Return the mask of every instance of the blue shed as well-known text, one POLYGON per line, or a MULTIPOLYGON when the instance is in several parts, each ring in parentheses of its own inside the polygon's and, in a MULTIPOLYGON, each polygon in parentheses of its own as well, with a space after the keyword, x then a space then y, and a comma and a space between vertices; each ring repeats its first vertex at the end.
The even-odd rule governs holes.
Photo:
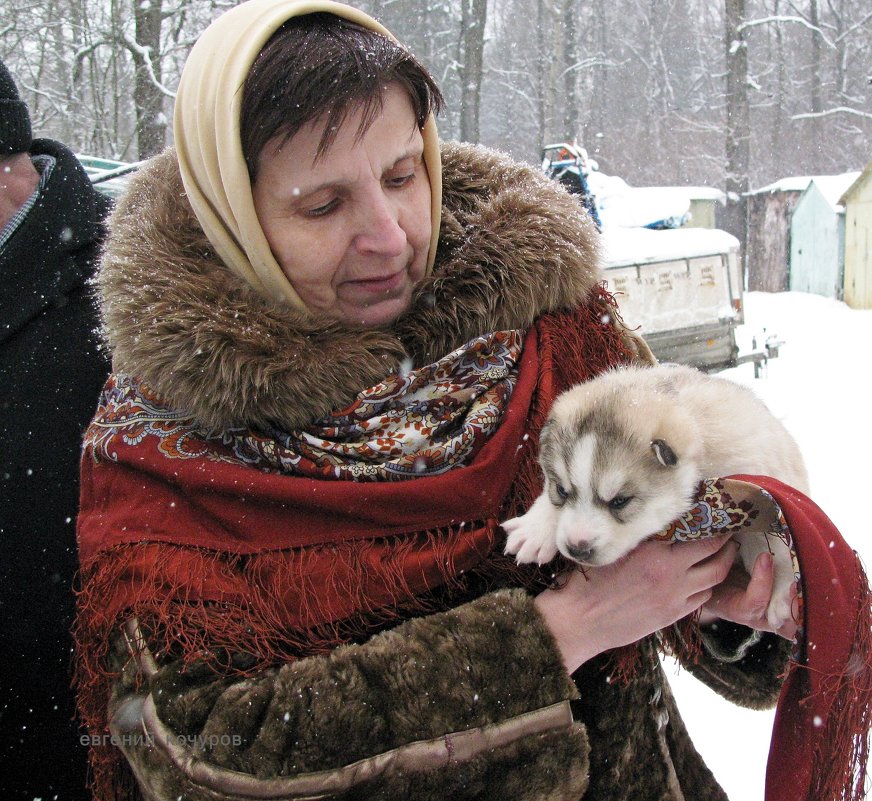
POLYGON ((838 202, 847 189, 854 183, 860 173, 853 172, 834 176, 817 176, 812 178, 794 206, 790 224, 789 290, 805 292, 841 299, 843 294, 845 254, 845 210, 838 202))

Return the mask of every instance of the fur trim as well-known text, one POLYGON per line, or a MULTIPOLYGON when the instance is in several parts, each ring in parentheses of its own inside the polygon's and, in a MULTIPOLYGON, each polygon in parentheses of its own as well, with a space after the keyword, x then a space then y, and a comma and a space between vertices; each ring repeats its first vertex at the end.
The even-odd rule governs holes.
POLYGON ((355 330, 321 316, 309 316, 261 296, 223 265, 201 230, 184 192, 172 149, 155 158, 134 179, 110 221, 111 233, 97 280, 103 316, 103 335, 112 351, 114 371, 136 375, 175 406, 211 429, 242 427, 296 429, 347 404, 358 392, 378 382, 410 355, 418 364, 433 360, 476 335, 493 330, 528 327, 542 313, 577 305, 600 280, 596 230, 577 201, 532 168, 511 162, 506 156, 476 146, 443 145, 444 197, 442 230, 434 273, 418 287, 411 310, 387 330, 355 330))
POLYGON ((600 272, 599 234, 581 204, 561 187, 530 167, 513 162, 501 153, 473 145, 443 145, 443 213, 439 247, 434 273, 419 288, 412 309, 394 325, 418 363, 430 362, 475 336, 489 331, 527 327, 543 313, 572 308, 584 301, 602 276, 600 272))

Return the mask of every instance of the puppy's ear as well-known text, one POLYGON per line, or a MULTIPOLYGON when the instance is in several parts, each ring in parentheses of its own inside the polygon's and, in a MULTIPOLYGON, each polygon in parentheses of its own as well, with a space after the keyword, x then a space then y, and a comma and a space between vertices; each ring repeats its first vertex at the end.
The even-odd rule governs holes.
POLYGON ((651 447, 659 463, 666 467, 674 467, 678 462, 678 457, 665 440, 660 439, 656 439, 651 442, 651 447))
POLYGON ((556 438, 558 427, 550 415, 540 430, 539 439, 539 461, 543 466, 554 457, 556 446, 555 438, 556 438))

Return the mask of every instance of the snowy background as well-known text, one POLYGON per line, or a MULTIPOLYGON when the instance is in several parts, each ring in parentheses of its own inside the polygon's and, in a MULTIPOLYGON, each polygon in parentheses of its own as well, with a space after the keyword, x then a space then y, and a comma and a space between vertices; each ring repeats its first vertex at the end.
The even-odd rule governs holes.
MULTIPOLYGON (((868 491, 868 460, 872 450, 872 426, 869 422, 869 401, 872 384, 869 350, 872 345, 872 311, 852 310, 842 303, 815 295, 791 292, 774 294, 745 293, 746 324, 740 331, 740 344, 764 329, 786 341, 778 358, 770 360, 761 377, 756 379, 751 363, 719 374, 751 387, 797 438, 808 466, 813 499, 831 518, 849 544, 859 553, 868 571, 872 568, 872 539, 864 500, 868 491)), ((670 661, 665 665, 681 711, 695 744, 732 800, 739 801, 763 801, 765 768, 774 713, 743 710, 721 699, 670 661)))

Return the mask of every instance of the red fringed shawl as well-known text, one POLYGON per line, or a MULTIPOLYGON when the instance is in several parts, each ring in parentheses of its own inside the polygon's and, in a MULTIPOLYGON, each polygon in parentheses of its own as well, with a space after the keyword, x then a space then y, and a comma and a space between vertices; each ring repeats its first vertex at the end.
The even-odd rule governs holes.
POLYGON ((202 624, 204 648, 248 651, 267 660, 328 650, 362 631, 348 623, 413 607, 430 591, 454 580, 492 555, 499 522, 511 508, 527 505, 542 487, 536 463, 537 434, 555 395, 571 381, 582 380, 630 358, 617 330, 594 304, 573 314, 547 317, 527 333, 517 382, 499 428, 466 467, 400 482, 329 481, 265 472, 235 457, 221 436, 207 439, 197 433, 190 418, 172 414, 148 388, 137 382, 129 404, 101 406, 85 437, 78 535, 83 580, 79 623, 101 637, 132 613, 182 642, 202 624), (204 620, 191 625, 192 607, 203 608, 204 620))
POLYGON ((807 497, 772 478, 739 476, 766 491, 780 508, 791 531, 800 566, 804 605, 804 616, 800 660, 791 665, 779 699, 767 767, 766 801, 859 801, 866 797, 865 786, 869 756, 869 733, 872 726, 872 604, 868 582, 858 558, 823 511, 807 497))
MULTIPOLYGON (((256 667, 331 650, 411 614, 424 614, 461 601, 471 588, 510 583, 536 590, 549 584, 551 574, 529 566, 519 567, 501 554, 498 522, 525 511, 542 488, 537 459, 538 434, 556 394, 635 356, 609 317, 617 312, 602 289, 587 306, 570 313, 547 315, 526 334, 518 380, 499 429, 468 465, 439 475, 392 483, 362 483, 301 478, 265 472, 235 459, 224 438, 192 436, 191 419, 170 412, 150 421, 134 401, 109 415, 102 405, 86 435, 78 532, 82 582, 75 630, 80 711, 91 735, 104 735, 112 675, 107 662, 110 639, 124 621, 136 615, 162 654, 193 660, 243 651, 255 657, 256 667)), ((774 482, 760 481, 783 506, 797 543, 805 586, 809 664, 790 671, 780 705, 771 754, 767 801, 823 801, 861 798, 850 782, 862 781, 870 694, 868 588, 854 556, 819 509, 774 482)), ((110 788, 117 785, 118 753, 109 745, 92 748, 95 797, 111 797, 110 788)))
MULTIPOLYGON (((85 437, 78 535, 82 578, 75 632, 80 714, 92 735, 107 732, 107 702, 114 677, 107 663, 110 639, 124 621, 137 616, 159 653, 191 660, 243 652, 255 657, 256 668, 331 650, 341 643, 358 640, 407 616, 442 610, 489 586, 520 585, 543 589, 554 576, 531 566, 519 567, 501 554, 499 522, 526 509, 542 488, 537 460, 538 434, 555 396, 565 388, 633 358, 635 353, 612 318, 618 313, 610 296, 599 287, 589 304, 569 313, 547 315, 526 333, 518 378, 499 428, 468 465, 443 474, 390 483, 327 481, 264 472, 235 458, 221 435, 208 439, 192 431, 192 420, 174 412, 140 383, 137 398, 110 413, 102 403, 85 437), (147 411, 164 406, 157 417, 147 411)), ((118 754, 110 746, 97 746, 91 754, 96 796, 110 798, 117 784, 118 754)))
MULTIPOLYGON (((743 530, 767 537, 770 549, 790 550, 800 574, 799 630, 795 651, 778 702, 767 768, 765 801, 862 801, 869 756, 869 733, 872 726, 872 596, 862 565, 826 515, 808 497, 770 477, 743 475, 704 481, 699 490, 695 506, 672 524, 658 539, 682 541, 743 530)), ((615 653, 618 677, 629 681, 638 666, 638 656, 632 650, 619 649, 615 653)), ((670 645, 696 647, 697 633, 686 619, 679 624, 680 635, 673 639, 671 629, 664 632, 670 645)))

